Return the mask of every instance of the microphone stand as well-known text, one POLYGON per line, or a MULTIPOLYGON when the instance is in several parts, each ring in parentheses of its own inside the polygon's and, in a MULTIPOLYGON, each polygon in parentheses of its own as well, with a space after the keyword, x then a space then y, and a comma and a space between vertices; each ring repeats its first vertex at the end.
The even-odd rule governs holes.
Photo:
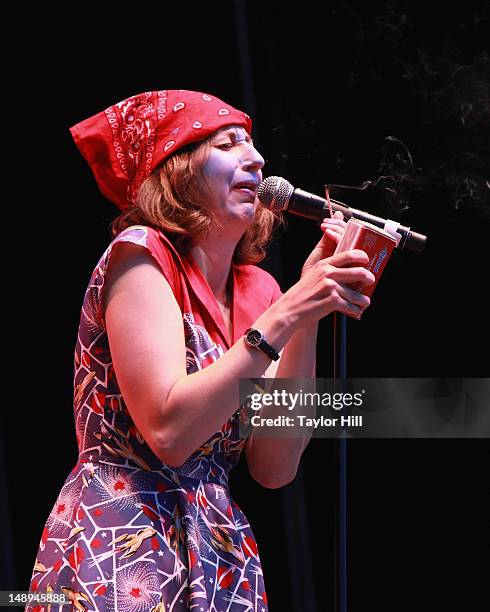
MULTIPOLYGON (((336 440, 337 482, 336 551, 336 608, 337 612, 347 612, 348 572, 347 560, 348 554, 347 529, 347 518, 348 514, 347 501, 347 439, 344 433, 336 440)), ((346 358, 347 350, 347 316, 338 312, 333 312, 333 335, 334 353, 333 378, 345 381, 347 374, 347 362, 346 358)))

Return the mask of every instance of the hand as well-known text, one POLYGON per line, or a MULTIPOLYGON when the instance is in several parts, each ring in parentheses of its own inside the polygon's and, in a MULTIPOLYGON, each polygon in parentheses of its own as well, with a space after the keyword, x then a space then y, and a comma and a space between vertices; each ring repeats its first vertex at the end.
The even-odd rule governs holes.
POLYGON ((282 309, 291 327, 301 327, 311 322, 315 322, 334 311, 338 311, 359 318, 362 313, 370 304, 370 298, 352 289, 349 285, 368 286, 375 282, 375 276, 364 267, 369 263, 368 255, 363 251, 355 249, 338 253, 330 257, 321 259, 304 270, 300 280, 287 291, 274 305, 282 309))
POLYGON ((332 218, 325 218, 320 227, 324 233, 322 237, 305 262, 303 266, 302 275, 319 261, 332 256, 342 236, 347 223, 343 220, 343 216, 340 211, 336 211, 332 218))

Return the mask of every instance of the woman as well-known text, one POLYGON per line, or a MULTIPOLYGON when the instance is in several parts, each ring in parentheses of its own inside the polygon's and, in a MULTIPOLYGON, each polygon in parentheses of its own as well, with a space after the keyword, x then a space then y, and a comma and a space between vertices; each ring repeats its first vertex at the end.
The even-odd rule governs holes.
POLYGON ((352 282, 371 283, 374 278, 365 268, 367 257, 361 250, 331 256, 345 225, 341 218, 324 221, 322 238, 305 263, 300 280, 283 295, 274 279, 257 266, 277 219, 257 203, 255 196, 265 162, 252 143, 250 117, 211 95, 181 90, 152 92, 134 96, 71 128, 75 142, 88 162, 103 193, 123 210, 113 227, 116 236, 98 262, 86 292, 75 353, 74 408, 80 458, 69 475, 43 531, 30 590, 62 592, 81 610, 267 610, 267 600, 257 545, 246 518, 228 491, 228 473, 244 450, 251 476, 266 488, 282 487, 294 478, 306 441, 299 439, 239 438, 238 379, 254 377, 314 377, 317 321, 334 310, 359 315, 370 300, 346 286, 352 282))

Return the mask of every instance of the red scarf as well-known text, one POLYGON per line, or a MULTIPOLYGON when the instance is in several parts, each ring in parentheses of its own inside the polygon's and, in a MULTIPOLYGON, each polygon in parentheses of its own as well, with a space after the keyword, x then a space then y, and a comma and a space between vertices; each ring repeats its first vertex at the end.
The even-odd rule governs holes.
POLYGON ((122 210, 134 202, 142 182, 167 158, 185 145, 203 140, 219 129, 228 125, 240 125, 251 135, 252 122, 249 116, 213 96, 203 93, 184 90, 165 90, 138 94, 120 102, 70 128, 71 133, 78 148, 88 163, 103 194, 122 210))

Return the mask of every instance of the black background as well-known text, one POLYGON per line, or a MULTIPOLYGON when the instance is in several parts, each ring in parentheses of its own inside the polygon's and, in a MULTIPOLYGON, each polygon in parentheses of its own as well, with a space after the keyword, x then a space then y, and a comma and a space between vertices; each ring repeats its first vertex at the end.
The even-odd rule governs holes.
MULTIPOLYGON (((348 320, 348 375, 360 377, 475 377, 489 374, 486 339, 488 311, 489 154, 488 3, 469 1, 451 7, 438 2, 411 3, 389 0, 368 3, 303 1, 289 4, 269 0, 261 2, 218 2, 168 6, 108 7, 107 13, 81 4, 73 15, 31 10, 12 24, 18 43, 6 52, 9 86, 4 142, 11 164, 4 168, 5 214, 4 234, 12 239, 4 260, 5 356, 8 365, 3 394, 3 460, 7 467, 4 478, 2 588, 27 588, 42 527, 64 479, 76 461, 72 408, 72 360, 81 303, 90 274, 109 240, 109 224, 117 210, 103 198, 69 136, 68 127, 120 100, 144 90, 181 88, 213 93, 253 116, 256 144, 267 160, 265 175, 284 175, 295 185, 322 195, 325 182, 355 186, 369 179, 378 185, 365 191, 337 191, 333 196, 371 212, 395 219, 430 237, 425 253, 395 252, 361 322, 348 320)), ((486 440, 353 440, 348 446, 349 552, 349 609, 484 609, 488 557, 488 445, 486 440)), ((312 592, 306 594, 319 611, 331 610, 335 596, 335 441, 313 440, 303 456, 298 482, 288 486, 305 503, 310 551, 312 592)), ((232 493, 249 518, 259 542, 271 611, 305 609, 294 607, 287 554, 299 545, 289 531, 285 491, 263 489, 249 478, 243 459, 231 478, 232 493)), ((274 273, 285 290, 298 278, 303 261, 321 234, 309 221, 292 218, 263 265, 274 273)), ((331 319, 320 324, 318 375, 332 374, 331 319)))

